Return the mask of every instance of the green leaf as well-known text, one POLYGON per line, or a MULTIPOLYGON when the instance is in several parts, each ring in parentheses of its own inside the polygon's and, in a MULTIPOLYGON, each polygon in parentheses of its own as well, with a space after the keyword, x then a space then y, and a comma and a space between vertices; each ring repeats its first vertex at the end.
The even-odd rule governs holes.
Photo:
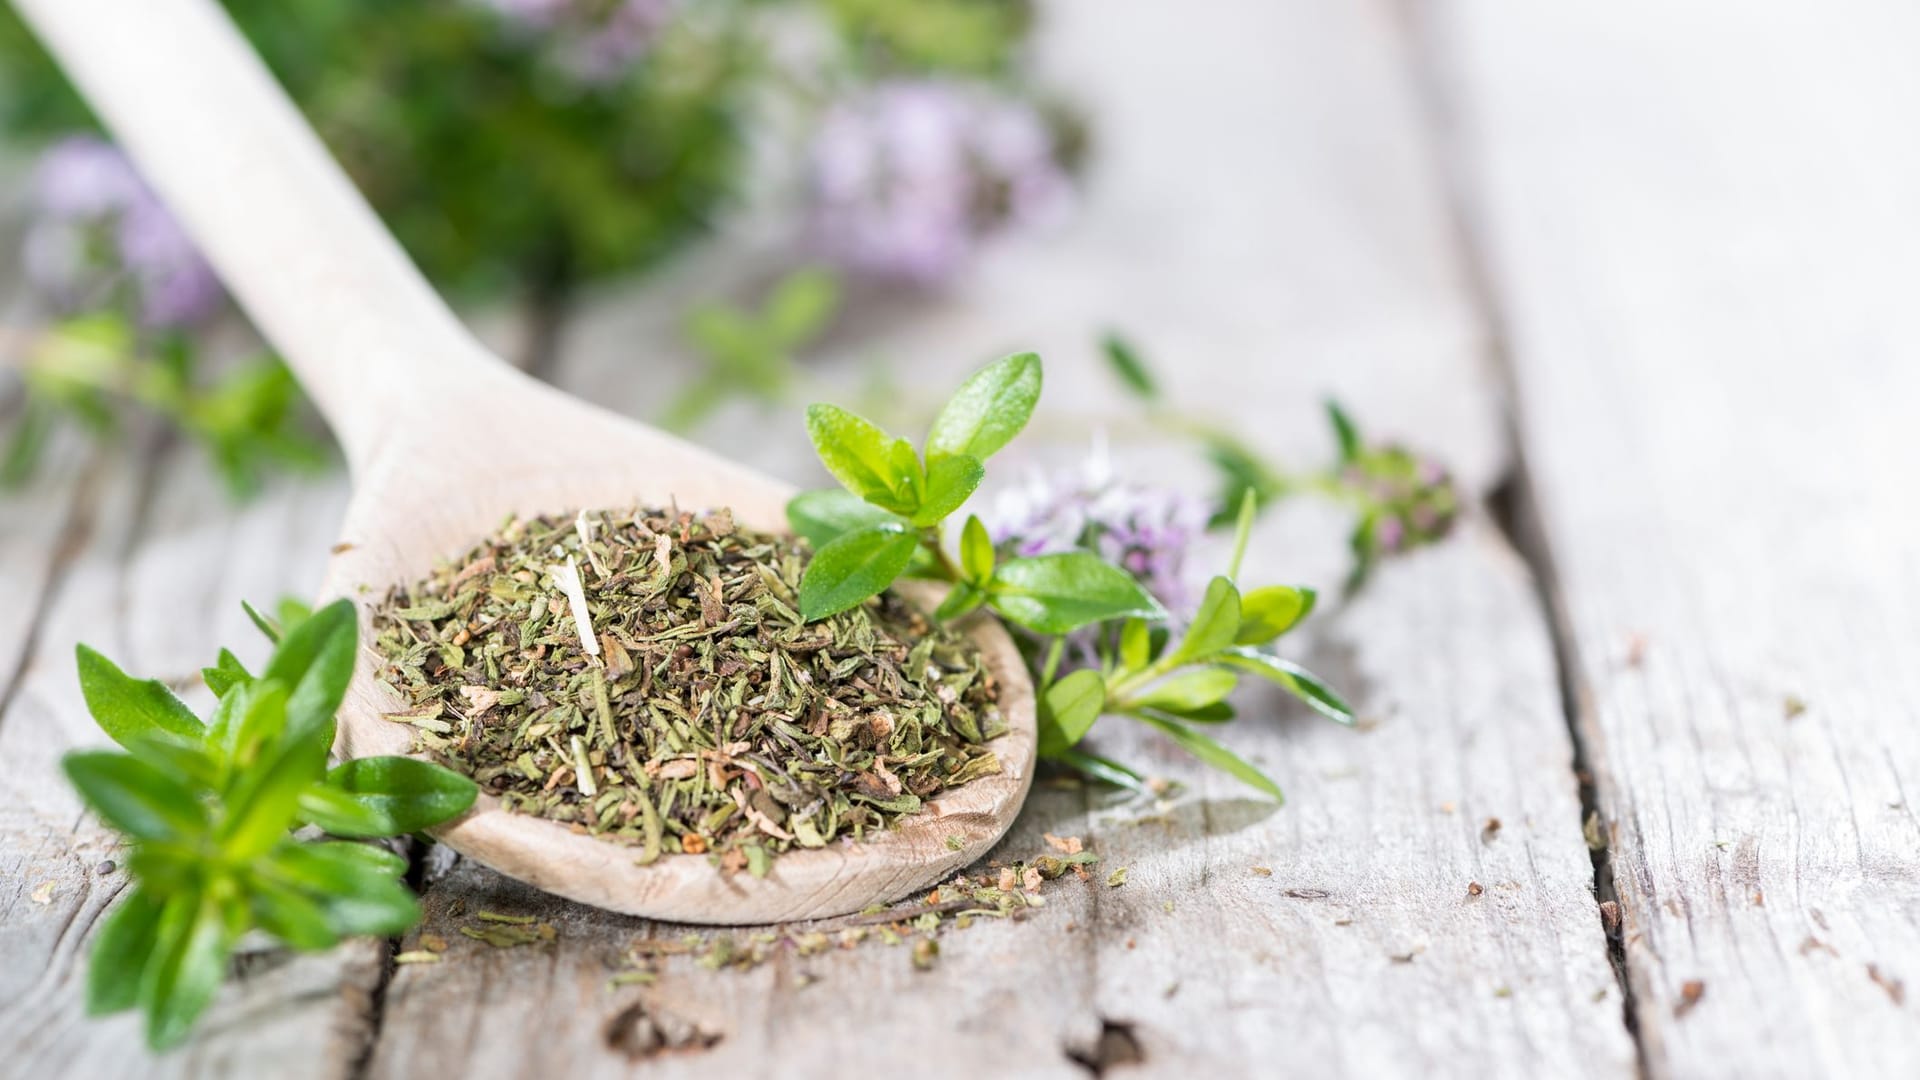
POLYGON ((1362 450, 1362 443, 1357 428, 1350 417, 1338 402, 1328 398, 1324 403, 1325 410, 1336 437, 1339 454, 1339 461, 1343 464, 1351 463, 1359 457, 1362 450))
POLYGON ((966 454, 936 459, 927 470, 925 492, 919 508, 911 518, 912 524, 924 527, 937 525, 949 515, 960 508, 978 487, 984 476, 984 468, 979 460, 966 454))
POLYGON ((252 758, 240 765, 227 800, 228 812, 217 835, 227 856, 239 862, 270 850, 295 824, 301 793, 324 774, 328 748, 312 738, 301 738, 285 719, 288 698, 278 681, 265 681, 251 685, 266 688, 257 694, 241 725, 243 750, 252 758))
POLYGON ((902 519, 869 503, 844 489, 821 489, 799 493, 788 502, 787 511, 790 527, 817 550, 844 534, 866 526, 890 523, 905 526, 902 519))
POLYGON ((1351 725, 1355 719, 1352 709, 1343 699, 1316 676, 1293 663, 1250 647, 1238 646, 1220 656, 1220 662, 1257 674, 1283 687, 1321 714, 1342 724, 1351 725))
POLYGON ((321 825, 337 835, 365 837, 396 836, 435 827, 467 811, 475 800, 477 787, 472 780, 436 764, 408 757, 389 756, 352 759, 332 769, 327 776, 327 786, 348 796, 378 823, 373 831, 342 832, 321 821, 321 825))
POLYGON ((1151 650, 1151 634, 1147 623, 1142 620, 1135 618, 1126 620, 1122 625, 1119 644, 1121 665, 1128 671, 1138 671, 1145 668, 1152 661, 1151 650))
POLYGON ((161 735, 197 740, 205 733, 203 723, 159 680, 136 680, 126 674, 110 660, 84 644, 75 646, 81 690, 89 711, 100 728, 121 746, 132 749, 137 739, 161 735))
POLYGON ((1262 587, 1247 593, 1242 599, 1240 624, 1233 643, 1243 645, 1257 645, 1269 642, 1292 629, 1312 612, 1317 596, 1311 588, 1276 585, 1262 587))
POLYGON ((800 597, 802 617, 810 622, 844 611, 885 590, 905 570, 920 542, 916 534, 898 525, 878 524, 849 532, 821 548, 809 563, 801 580, 800 597))
POLYGON ((318 896, 327 912, 328 925, 339 935, 398 936, 419 921, 419 902, 398 878, 406 869, 406 861, 381 849, 348 841, 303 844, 286 840, 269 855, 265 869, 270 875, 318 896))
POLYGON ((253 676, 230 650, 222 648, 215 665, 202 669, 203 681, 217 698, 222 696, 235 685, 251 681, 253 676))
POLYGON ((318 951, 331 948, 339 942, 340 935, 331 924, 323 902, 300 891, 256 876, 249 884, 252 915, 260 926, 293 948, 305 951, 318 951))
POLYGON ((1068 674, 1046 688, 1041 701, 1038 752, 1044 755, 1056 755, 1069 749, 1082 739, 1103 711, 1106 699, 1105 683, 1099 672, 1091 669, 1081 669, 1068 674))
POLYGON ((271 643, 278 644, 282 635, 282 628, 274 621, 261 613, 246 601, 242 600, 241 605, 244 611, 255 626, 271 643))
POLYGON ((918 507, 919 465, 910 443, 890 435, 863 418, 832 405, 816 404, 807 409, 807 428, 817 454, 830 473, 852 493, 885 510, 910 516, 918 507))
POLYGON ((1165 733, 1190 754, 1204 763, 1227 773, 1270 796, 1278 803, 1285 800, 1277 784, 1258 769, 1211 738, 1175 720, 1142 714, 1139 719, 1165 733))
POLYGON ((1008 560, 997 568, 989 587, 993 607, 1008 619, 1044 634, 1064 634, 1094 622, 1127 617, 1157 620, 1167 617, 1164 608, 1126 572, 1089 552, 1069 552, 1008 560))
POLYGON ((1217 576, 1210 581, 1198 610, 1180 642, 1164 662, 1170 667, 1208 657, 1233 644, 1241 619, 1241 600, 1238 590, 1227 577, 1217 576))
POLYGON ((832 272, 817 268, 807 268, 789 274, 774 289, 766 304, 763 324, 767 333, 784 348, 791 349, 809 342, 823 330, 838 308, 840 300, 839 279, 832 272))
POLYGON ((86 1011, 88 1016, 101 1016, 126 1010, 137 1005, 144 968, 157 946, 157 932, 164 906, 148 889, 136 887, 102 923, 96 933, 90 953, 86 991, 86 1011))
POLYGON ((1180 713, 1203 709, 1221 701, 1235 689, 1238 679, 1234 672, 1217 668, 1203 668, 1183 672, 1159 683, 1127 702, 1128 707, 1151 708, 1180 713))
POLYGON ((170 773, 127 754, 106 751, 68 753, 62 760, 63 770, 84 799, 109 825, 138 840, 161 840, 199 835, 206 829, 206 810, 196 793, 170 773))
POLYGON ((962 531, 960 539, 960 565, 968 580, 977 584, 984 584, 992 579, 995 560, 995 555, 988 531, 977 515, 970 515, 962 531))
POLYGON ((1093 779, 1137 792, 1147 791, 1148 787, 1143 776, 1136 771, 1110 759, 1072 747, 1046 757, 1058 761, 1093 779))
POLYGON ((353 795, 334 787, 323 780, 309 785, 298 797, 298 812, 300 820, 318 827, 334 836, 350 838, 369 838, 382 836, 383 819, 377 811, 360 803, 353 795))
POLYGON ((1207 723, 1224 723, 1235 719, 1237 714, 1231 704, 1225 701, 1217 701, 1212 703, 1194 708, 1181 710, 1159 708, 1145 710, 1155 714, 1187 721, 1207 723))
POLYGON ((234 935, 229 926, 229 915, 216 897, 205 892, 189 892, 169 899, 160 918, 155 951, 144 970, 139 998, 147 1017, 147 1042, 153 1050, 163 1050, 183 1042, 197 1019, 212 1001, 223 981, 234 935))
POLYGON ((1155 379, 1133 346, 1118 334, 1109 332, 1102 340, 1102 349, 1112 368, 1125 385, 1144 401, 1156 401, 1160 395, 1155 379))
POLYGON ((341 598, 290 628, 281 640, 262 675, 262 679, 277 680, 292 688, 286 706, 288 737, 319 743, 323 755, 331 749, 334 735, 334 718, 350 681, 357 657, 357 617, 352 602, 341 598))
POLYGON ((933 613, 934 620, 938 622, 949 622, 962 616, 973 610, 986 600, 986 593, 967 582, 956 582, 933 613))
POLYGON ((1001 359, 975 373, 959 389, 935 419, 926 443, 928 462, 963 454, 984 462, 1020 432, 1028 422, 1041 392, 1043 379, 1041 359, 1034 353, 1023 353, 1001 359))

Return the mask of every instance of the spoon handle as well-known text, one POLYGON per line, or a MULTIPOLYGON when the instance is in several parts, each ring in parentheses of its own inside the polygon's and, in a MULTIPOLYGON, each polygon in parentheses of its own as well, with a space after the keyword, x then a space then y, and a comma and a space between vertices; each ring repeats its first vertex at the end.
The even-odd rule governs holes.
POLYGON ((476 377, 476 368, 504 368, 477 344, 402 251, 215 0, 13 0, 17 7, 201 248, 245 310, 298 375, 359 471, 409 402, 429 417, 435 388, 476 377))

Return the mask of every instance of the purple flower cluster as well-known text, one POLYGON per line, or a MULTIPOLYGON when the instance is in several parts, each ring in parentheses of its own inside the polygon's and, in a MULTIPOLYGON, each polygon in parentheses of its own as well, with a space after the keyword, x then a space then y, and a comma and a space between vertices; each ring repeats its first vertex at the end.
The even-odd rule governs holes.
POLYGON ((933 80, 902 80, 879 84, 830 108, 814 138, 808 162, 809 234, 821 253, 851 271, 923 285, 939 284, 964 266, 981 238, 1001 228, 1041 224, 1059 217, 1071 203, 1072 183, 1058 159, 1053 133, 1033 107, 961 83, 933 80))
POLYGON ((1127 570, 1179 619, 1187 613, 1194 598, 1184 572, 1187 555, 1207 526, 1205 503, 1180 491, 1129 483, 1115 478, 1104 453, 1097 451, 1085 468, 1067 473, 1031 475, 1022 486, 1002 494, 982 517, 992 539, 1004 556, 1032 556, 1080 549, 1089 550, 1127 570))
POLYGON ((616 81, 647 53, 673 15, 674 0, 477 0, 526 34, 539 37, 550 48, 554 63, 582 84, 601 85, 616 81))
POLYGON ((1395 444, 1370 449, 1344 470, 1341 480, 1371 507, 1363 526, 1363 542, 1379 554, 1394 554, 1439 540, 1448 534, 1459 510, 1458 495, 1451 474, 1436 461, 1395 444))
POLYGON ((176 328, 202 322, 220 310, 225 294, 211 267, 119 149, 92 136, 72 136, 49 149, 38 163, 33 190, 34 219, 26 236, 24 254, 28 278, 55 303, 69 308, 85 303, 98 289, 124 285, 130 292, 142 323, 154 328, 176 328))

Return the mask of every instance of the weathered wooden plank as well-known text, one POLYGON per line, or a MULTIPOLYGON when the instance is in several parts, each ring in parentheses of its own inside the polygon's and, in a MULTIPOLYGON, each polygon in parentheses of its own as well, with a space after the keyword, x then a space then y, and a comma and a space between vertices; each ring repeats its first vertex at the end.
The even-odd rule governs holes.
POLYGON ((85 813, 58 770, 59 757, 72 748, 106 743, 86 713, 72 669, 74 641, 94 643, 130 668, 188 685, 221 644, 232 644, 251 662, 265 653, 237 604, 311 589, 344 498, 340 482, 279 485, 247 508, 232 509, 206 461, 193 451, 165 452, 149 437, 105 453, 94 484, 76 484, 56 468, 18 506, 22 511, 17 571, 44 575, 29 584, 51 593, 14 692, 0 717, 0 901, 0 1043, 9 1047, 6 1073, 18 1075, 344 1075, 368 1042, 371 994, 381 978, 385 943, 356 942, 324 957, 293 957, 276 953, 249 955, 192 1042, 173 1055, 150 1059, 134 1016, 87 1022, 80 1006, 89 930, 127 884, 110 834, 85 813), (23 539, 61 492, 80 503, 64 542, 74 547, 64 564, 23 539))
MULTIPOLYGON (((611 965, 634 939, 682 932, 545 900, 482 869, 462 864, 428 890, 429 931, 452 942, 444 961, 399 969, 371 1074, 624 1074, 636 1004, 720 1041, 646 1059, 664 1074, 761 1070, 806 1077, 865 1071, 1046 1075, 1139 1057, 1142 1074, 1627 1076, 1634 1065, 1596 909, 1549 636, 1524 569, 1483 521, 1450 545, 1391 568, 1362 602, 1324 620, 1305 657, 1352 691, 1372 723, 1355 735, 1254 692, 1226 739, 1273 770, 1293 800, 1277 810, 1145 736, 1103 732, 1101 745, 1188 786, 1164 807, 1041 786, 997 858, 1032 856, 1046 833, 1086 836, 1104 859, 1092 883, 1062 880, 1030 920, 948 934, 936 969, 916 975, 901 950, 873 946, 733 973, 673 960, 653 987, 607 988, 611 965), (498 950, 456 936, 481 908, 536 915, 557 925, 557 943, 498 950), (1122 865, 1127 884, 1103 884, 1122 865)), ((1026 462, 1079 458, 1094 427, 1136 427, 1091 356, 1096 331, 1118 320, 1160 355, 1182 403, 1227 412, 1273 453, 1324 453, 1317 396, 1339 390, 1378 428, 1442 450, 1476 493, 1490 489, 1506 467, 1481 325, 1461 275, 1387 6, 1235 3, 1200 19, 1167 6, 1087 3, 1050 6, 1049 62, 1092 106, 1109 136, 1083 215, 1066 235, 1000 250, 956 296, 857 311, 818 371, 849 386, 872 356, 898 364, 900 385, 945 388, 966 368, 1005 348, 1036 346, 1050 359, 1044 417, 1021 451, 1026 462)), ((559 382, 593 399, 649 417, 691 366, 670 335, 687 300, 752 279, 755 270, 721 251, 641 294, 601 297, 568 329, 559 382)), ((1302 512, 1263 525, 1248 574, 1337 580, 1339 521, 1302 512)), ((738 408, 703 434, 712 443, 804 483, 818 480, 796 421, 738 408)), ((1122 443, 1123 471, 1193 485, 1196 471, 1171 445, 1122 443)), ((996 472, 1005 484, 1023 465, 1012 455, 996 472)), ((910 388, 898 416, 925 405, 910 388)))
POLYGON ((1463 157, 1513 352, 1524 446, 1579 692, 1579 718, 1601 799, 1625 924, 1625 955, 1648 1065, 1653 1076, 1916 1076, 1920 1067, 1920 857, 1920 735, 1913 722, 1920 691, 1920 512, 1910 473, 1920 456, 1920 317, 1907 288, 1920 272, 1920 137, 1911 120, 1920 105, 1920 11, 1907 4, 1745 6, 1735 20, 1713 5, 1640 2, 1594 6, 1462 0, 1441 6, 1440 41, 1467 135, 1463 157))

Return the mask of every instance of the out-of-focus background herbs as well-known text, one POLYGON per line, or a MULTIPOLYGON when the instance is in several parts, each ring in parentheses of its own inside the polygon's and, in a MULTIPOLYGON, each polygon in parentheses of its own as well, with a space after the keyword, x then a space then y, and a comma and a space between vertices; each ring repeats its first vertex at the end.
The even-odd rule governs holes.
MULTIPOLYGON (((1088 126, 1068 101, 1031 80, 1023 52, 1034 14, 1021 0, 361 0, 226 0, 225 6, 414 259, 438 287, 463 305, 523 305, 538 328, 586 284, 647 274, 683 255, 732 217, 754 215, 778 241, 788 277, 769 288, 762 311, 741 310, 717 300, 690 313, 685 335, 710 370, 654 419, 687 430, 730 395, 782 401, 792 386, 794 356, 832 322, 842 276, 926 290, 949 284, 996 233, 1043 226, 1069 213, 1088 126)), ((265 470, 327 462, 326 446, 283 367, 232 343, 235 315, 211 269, 11 12, 0 8, 0 126, 11 149, 35 154, 22 253, 40 319, 8 329, 6 345, 27 393, 0 460, 0 479, 24 481, 54 425, 77 422, 106 433, 129 409, 156 412, 204 447, 238 496, 253 492, 265 470)))

